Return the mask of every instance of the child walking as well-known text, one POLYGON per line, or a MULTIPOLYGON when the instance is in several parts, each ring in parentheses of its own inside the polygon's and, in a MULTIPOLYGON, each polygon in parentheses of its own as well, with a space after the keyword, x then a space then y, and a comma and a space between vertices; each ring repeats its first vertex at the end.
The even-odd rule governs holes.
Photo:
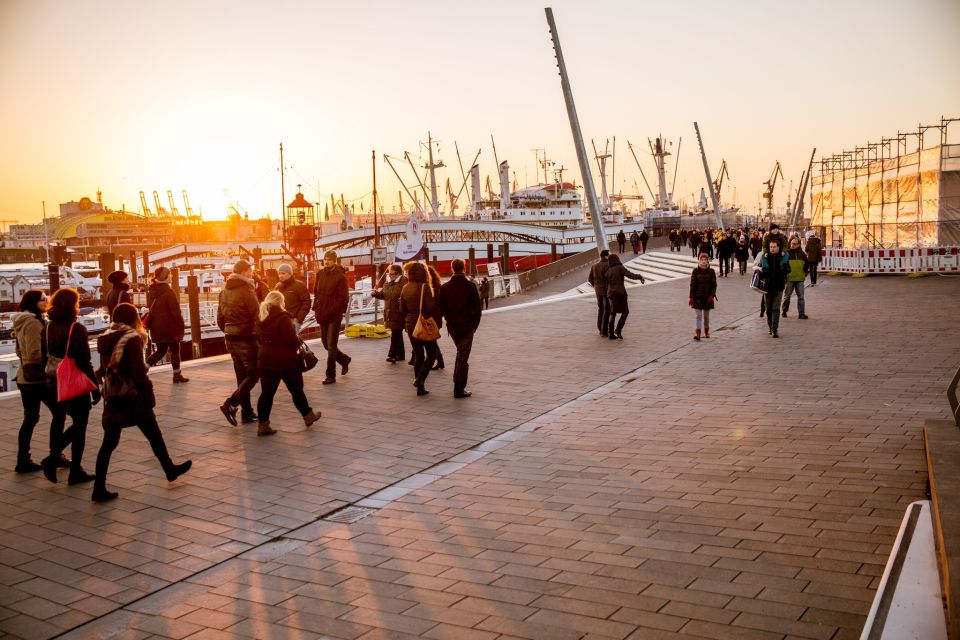
POLYGON ((694 340, 700 341, 702 331, 704 338, 710 338, 709 319, 710 310, 714 308, 717 286, 717 277, 714 269, 710 267, 708 254, 701 252, 698 259, 699 264, 691 273, 689 297, 688 304, 696 311, 696 326, 694 340))

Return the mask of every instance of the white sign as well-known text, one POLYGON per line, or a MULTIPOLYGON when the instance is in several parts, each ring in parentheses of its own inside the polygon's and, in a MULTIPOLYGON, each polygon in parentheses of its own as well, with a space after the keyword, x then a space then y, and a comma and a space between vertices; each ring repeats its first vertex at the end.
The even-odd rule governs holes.
POLYGON ((396 261, 416 260, 423 248, 423 243, 420 228, 420 224, 415 212, 411 214, 406 227, 406 238, 398 241, 395 251, 396 261))
POLYGON ((372 250, 372 259, 373 263, 378 264, 386 264, 388 256, 388 252, 387 248, 383 247, 377 247, 372 250))
POLYGON ((496 276, 500 275, 500 264, 496 262, 489 262, 484 266, 486 266, 488 275, 491 276, 496 276))

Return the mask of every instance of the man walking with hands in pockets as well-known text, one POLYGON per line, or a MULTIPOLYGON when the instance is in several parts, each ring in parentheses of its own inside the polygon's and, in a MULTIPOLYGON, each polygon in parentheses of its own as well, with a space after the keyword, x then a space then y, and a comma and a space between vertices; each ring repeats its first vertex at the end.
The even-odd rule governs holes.
POLYGON ((473 394, 466 389, 469 368, 468 359, 471 351, 474 334, 479 325, 481 317, 481 302, 476 286, 465 277, 465 262, 458 258, 450 262, 454 273, 451 279, 440 287, 437 303, 446 321, 448 332, 456 345, 457 353, 453 377, 455 398, 467 398, 473 394))

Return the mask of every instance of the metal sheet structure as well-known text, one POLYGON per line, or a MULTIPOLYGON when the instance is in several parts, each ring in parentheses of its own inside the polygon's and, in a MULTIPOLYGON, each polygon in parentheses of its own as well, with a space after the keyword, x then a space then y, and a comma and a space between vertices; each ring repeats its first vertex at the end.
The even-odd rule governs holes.
POLYGON ((848 152, 822 162, 820 174, 813 177, 811 189, 811 215, 810 226, 822 229, 826 246, 850 249, 950 246, 960 243, 960 144, 943 144, 891 157, 876 158, 879 145, 859 149, 854 153, 848 152))

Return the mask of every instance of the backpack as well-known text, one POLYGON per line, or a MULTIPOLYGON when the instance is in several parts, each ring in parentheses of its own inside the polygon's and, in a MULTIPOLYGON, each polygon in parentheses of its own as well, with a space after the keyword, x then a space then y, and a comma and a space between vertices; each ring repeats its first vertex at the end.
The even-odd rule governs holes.
POLYGON ((102 395, 106 402, 121 402, 135 399, 139 393, 132 377, 119 372, 119 358, 114 358, 114 352, 118 349, 124 349, 129 338, 125 335, 115 344, 104 368, 102 395))

